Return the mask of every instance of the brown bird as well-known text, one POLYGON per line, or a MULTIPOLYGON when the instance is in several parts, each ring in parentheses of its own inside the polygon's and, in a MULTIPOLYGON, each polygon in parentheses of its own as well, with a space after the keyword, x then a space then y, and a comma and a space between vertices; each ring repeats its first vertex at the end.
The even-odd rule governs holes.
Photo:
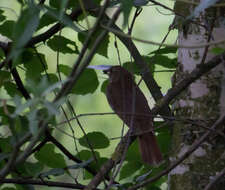
POLYGON ((123 121, 134 133, 138 134, 139 146, 143 161, 151 165, 155 165, 159 164, 162 160, 162 156, 153 131, 153 120, 149 106, 147 101, 144 95, 134 81, 132 74, 125 69, 120 66, 113 66, 108 69, 103 71, 104 73, 109 75, 109 82, 107 86, 106 93, 107 99, 111 107, 115 112, 123 121))

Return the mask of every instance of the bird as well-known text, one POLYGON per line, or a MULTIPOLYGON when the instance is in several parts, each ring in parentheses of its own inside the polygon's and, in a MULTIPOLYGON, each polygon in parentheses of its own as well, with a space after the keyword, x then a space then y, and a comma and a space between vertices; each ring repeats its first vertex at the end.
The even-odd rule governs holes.
POLYGON ((158 165, 162 162, 163 158, 153 129, 153 119, 150 107, 149 109, 147 100, 142 92, 136 83, 135 83, 133 75, 127 70, 120 66, 112 66, 102 71, 109 76, 109 80, 108 84, 106 88, 106 95, 108 102, 112 109, 119 117, 133 132, 137 134, 139 143, 139 148, 143 162, 153 166, 158 165))

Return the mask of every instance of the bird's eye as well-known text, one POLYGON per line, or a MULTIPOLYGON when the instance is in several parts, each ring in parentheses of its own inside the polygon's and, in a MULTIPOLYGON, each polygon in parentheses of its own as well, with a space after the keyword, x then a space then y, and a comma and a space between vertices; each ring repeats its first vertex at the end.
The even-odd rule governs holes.
POLYGON ((111 73, 111 69, 107 69, 109 70, 103 70, 103 73, 106 74, 110 74, 111 73))

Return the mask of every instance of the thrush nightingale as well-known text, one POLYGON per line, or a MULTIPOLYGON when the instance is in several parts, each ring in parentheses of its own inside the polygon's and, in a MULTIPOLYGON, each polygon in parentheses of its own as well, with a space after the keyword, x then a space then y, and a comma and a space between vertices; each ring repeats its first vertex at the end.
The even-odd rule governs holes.
POLYGON ((120 118, 134 133, 138 135, 139 147, 142 158, 144 162, 151 165, 155 165, 159 164, 162 160, 162 155, 158 146, 155 135, 153 129, 153 118, 151 113, 151 109, 149 108, 148 103, 144 95, 140 89, 134 81, 133 75, 121 66, 113 66, 108 69, 103 71, 103 72, 109 76, 109 82, 107 86, 106 92, 107 100, 111 107, 120 118))

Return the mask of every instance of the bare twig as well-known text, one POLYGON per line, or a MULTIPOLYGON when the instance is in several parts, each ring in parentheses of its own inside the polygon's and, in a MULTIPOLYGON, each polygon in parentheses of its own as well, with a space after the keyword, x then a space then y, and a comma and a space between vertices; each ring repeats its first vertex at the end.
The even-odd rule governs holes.
POLYGON ((28 134, 24 135, 24 137, 22 137, 22 138, 19 142, 18 141, 14 147, 14 149, 10 158, 8 162, 7 163, 0 172, 0 181, 5 178, 14 166, 15 166, 14 163, 18 154, 20 148, 25 142, 31 138, 31 134, 30 133, 26 133, 28 134))

